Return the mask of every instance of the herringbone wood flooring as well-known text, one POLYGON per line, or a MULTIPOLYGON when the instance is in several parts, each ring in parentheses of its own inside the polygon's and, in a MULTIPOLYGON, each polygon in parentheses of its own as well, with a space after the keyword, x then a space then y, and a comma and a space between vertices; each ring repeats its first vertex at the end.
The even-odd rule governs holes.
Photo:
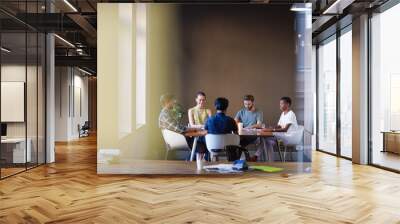
POLYGON ((298 174, 287 176, 275 175, 257 176, 251 175, 223 177, 166 177, 100 176, 96 175, 96 147, 95 138, 91 137, 80 141, 57 144, 57 163, 40 167, 7 179, 0 181, 0 223, 222 223, 375 223, 400 223, 400 175, 371 167, 354 165, 349 161, 316 152, 313 156, 313 170, 311 174, 298 174))

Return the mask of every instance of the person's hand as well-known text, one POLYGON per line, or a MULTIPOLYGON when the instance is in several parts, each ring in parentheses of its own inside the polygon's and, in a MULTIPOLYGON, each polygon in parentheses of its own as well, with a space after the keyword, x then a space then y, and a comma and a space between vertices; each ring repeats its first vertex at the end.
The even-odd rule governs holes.
POLYGON ((188 128, 187 128, 186 132, 196 132, 200 129, 197 128, 192 127, 188 128))
POLYGON ((185 130, 187 131, 183 134, 186 136, 190 136, 188 137, 195 136, 199 136, 206 135, 207 133, 207 131, 206 130, 198 129, 192 129, 188 130, 185 130))

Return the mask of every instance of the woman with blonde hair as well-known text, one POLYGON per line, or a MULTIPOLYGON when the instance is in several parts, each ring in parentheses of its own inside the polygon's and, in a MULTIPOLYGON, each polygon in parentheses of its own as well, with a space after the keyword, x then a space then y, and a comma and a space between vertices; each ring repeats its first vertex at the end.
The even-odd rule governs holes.
POLYGON ((204 128, 204 126, 208 118, 211 117, 212 113, 210 109, 206 108, 206 96, 204 92, 199 91, 196 95, 196 106, 188 110, 189 121, 190 127, 199 128, 204 128))

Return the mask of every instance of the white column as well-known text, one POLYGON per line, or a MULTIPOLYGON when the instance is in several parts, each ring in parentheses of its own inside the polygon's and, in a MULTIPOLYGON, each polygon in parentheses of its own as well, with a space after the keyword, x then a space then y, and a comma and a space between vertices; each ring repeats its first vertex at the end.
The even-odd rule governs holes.
POLYGON ((47 64, 46 71, 46 130, 46 163, 50 163, 55 162, 55 147, 54 143, 55 129, 55 51, 54 34, 47 34, 46 39, 46 48, 47 46, 46 57, 47 64))

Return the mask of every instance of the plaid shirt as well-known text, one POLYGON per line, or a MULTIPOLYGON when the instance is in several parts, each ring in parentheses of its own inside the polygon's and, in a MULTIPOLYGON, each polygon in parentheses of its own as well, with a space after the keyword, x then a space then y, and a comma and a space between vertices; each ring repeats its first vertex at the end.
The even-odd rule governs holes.
POLYGON ((165 129, 173 131, 179 133, 184 133, 186 130, 186 126, 182 124, 182 120, 178 117, 174 115, 173 111, 163 108, 160 113, 159 118, 159 125, 160 129, 165 129))

